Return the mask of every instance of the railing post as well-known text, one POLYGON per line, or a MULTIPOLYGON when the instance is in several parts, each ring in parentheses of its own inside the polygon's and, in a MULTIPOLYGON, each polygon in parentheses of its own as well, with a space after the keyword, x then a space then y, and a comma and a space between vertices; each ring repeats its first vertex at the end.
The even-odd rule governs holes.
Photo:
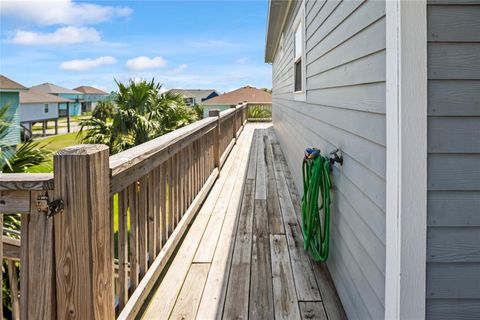
POLYGON ((220 110, 216 109, 212 110, 209 110, 209 117, 217 117, 217 122, 216 126, 214 130, 214 146, 213 150, 214 164, 217 169, 218 167, 219 173, 220 171, 220 110))
POLYGON ((54 231, 56 282, 57 319, 111 319, 115 318, 114 307, 114 282, 111 220, 109 195, 110 191, 109 164, 109 151, 106 145, 78 145, 58 151, 54 157, 54 200, 63 200, 64 210, 54 215, 54 231))

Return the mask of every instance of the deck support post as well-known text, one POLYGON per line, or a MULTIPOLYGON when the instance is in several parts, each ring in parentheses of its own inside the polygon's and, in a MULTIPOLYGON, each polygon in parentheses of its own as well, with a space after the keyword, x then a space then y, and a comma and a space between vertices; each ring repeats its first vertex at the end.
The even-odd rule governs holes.
POLYGON ((217 117, 217 122, 216 126, 214 130, 214 151, 213 149, 214 165, 217 169, 218 168, 220 174, 220 147, 219 149, 220 143, 220 110, 216 109, 213 110, 209 110, 209 117, 217 117))
POLYGON ((70 106, 68 101, 67 104, 67 132, 70 133, 70 106))
POLYGON ((106 145, 78 145, 58 151, 54 157, 54 183, 55 187, 53 200, 62 200, 65 208, 54 215, 54 235, 56 281, 57 319, 115 319, 114 304, 113 237, 112 233, 109 195, 110 189, 109 166, 109 151, 106 145))
POLYGON ((58 135, 58 119, 59 118, 55 119, 55 135, 58 135))

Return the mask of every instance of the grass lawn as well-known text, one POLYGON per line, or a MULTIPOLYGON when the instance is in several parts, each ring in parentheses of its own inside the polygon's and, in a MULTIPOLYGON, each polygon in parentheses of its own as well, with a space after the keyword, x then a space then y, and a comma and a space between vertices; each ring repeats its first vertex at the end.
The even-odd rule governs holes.
POLYGON ((50 159, 46 162, 36 166, 29 168, 28 172, 34 173, 38 173, 53 172, 53 154, 57 151, 63 148, 82 143, 77 138, 77 132, 73 132, 75 133, 70 133, 58 135, 39 140, 39 147, 43 150, 52 153, 50 159))

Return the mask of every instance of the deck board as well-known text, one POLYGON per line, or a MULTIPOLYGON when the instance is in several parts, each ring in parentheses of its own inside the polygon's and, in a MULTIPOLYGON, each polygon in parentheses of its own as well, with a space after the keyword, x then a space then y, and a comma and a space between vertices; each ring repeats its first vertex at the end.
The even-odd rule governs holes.
POLYGON ((221 172, 219 177, 179 248, 168 269, 145 307, 143 319, 274 319, 345 319, 345 314, 329 274, 325 267, 312 261, 304 250, 299 218, 299 205, 300 199, 280 148, 270 124, 260 123, 249 123, 239 137, 221 172))

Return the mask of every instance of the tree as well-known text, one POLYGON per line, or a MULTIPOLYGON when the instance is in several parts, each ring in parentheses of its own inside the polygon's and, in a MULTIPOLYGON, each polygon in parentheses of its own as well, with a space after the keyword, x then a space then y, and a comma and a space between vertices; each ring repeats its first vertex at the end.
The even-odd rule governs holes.
POLYGON ((92 117, 103 121, 107 121, 108 118, 113 118, 115 112, 115 108, 114 104, 110 101, 101 101, 99 102, 98 102, 95 108, 92 113, 92 117))
POLYGON ((118 90, 115 99, 117 110, 113 117, 112 123, 108 124, 104 120, 92 118, 81 123, 81 131, 90 130, 81 138, 84 143, 105 143, 110 147, 111 153, 116 153, 146 142, 152 139, 190 123, 197 119, 194 113, 186 107, 181 96, 170 92, 161 93, 161 85, 152 80, 150 81, 143 80, 138 82, 130 80, 126 83, 117 82, 118 90))

